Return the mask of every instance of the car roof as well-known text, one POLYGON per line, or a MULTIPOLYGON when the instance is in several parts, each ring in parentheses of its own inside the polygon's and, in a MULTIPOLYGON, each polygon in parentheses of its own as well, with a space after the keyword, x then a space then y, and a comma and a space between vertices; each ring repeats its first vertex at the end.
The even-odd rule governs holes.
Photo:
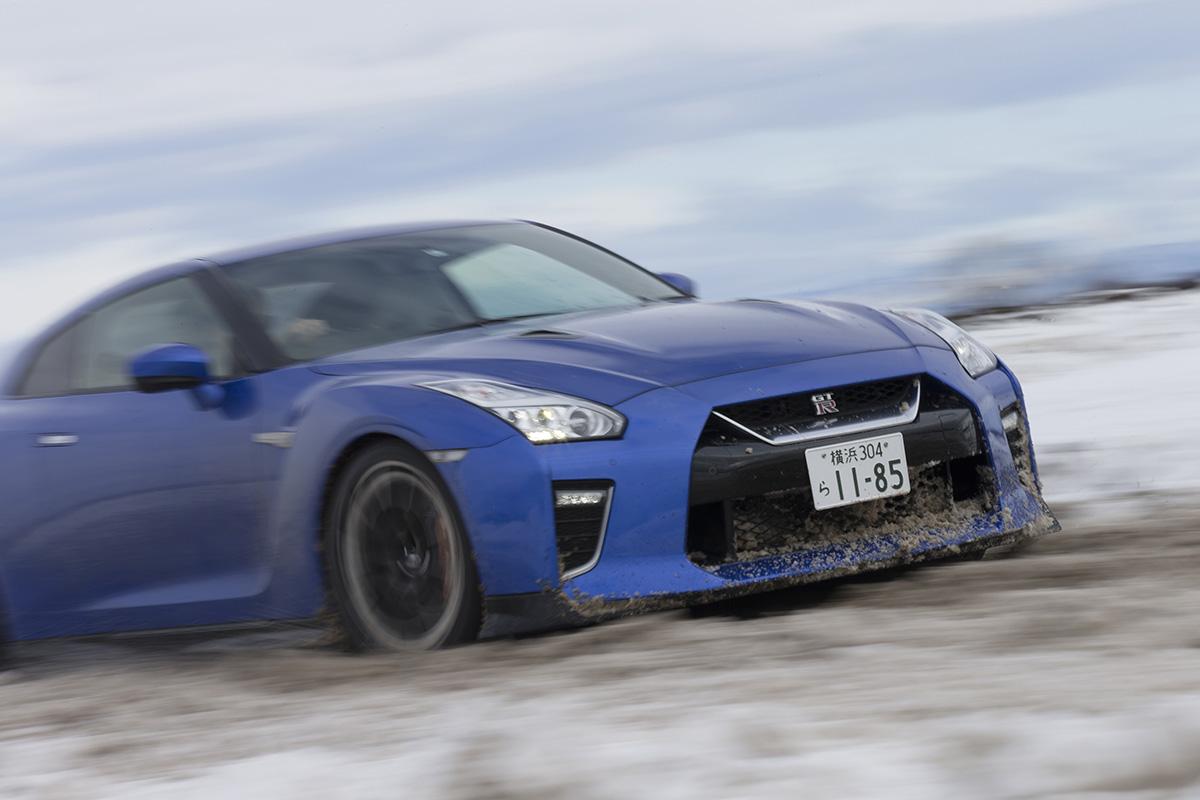
POLYGON ((213 265, 222 266, 253 258, 275 255, 321 246, 409 233, 482 225, 529 224, 525 220, 443 220, 354 228, 280 240, 223 251, 205 256, 183 260, 136 272, 127 272, 124 277, 95 292, 86 292, 47 315, 33 330, 6 342, 0 352, 0 395, 10 388, 14 377, 42 344, 85 314, 139 288, 200 270, 213 265))
POLYGON ((463 220, 459 221, 434 221, 355 228, 291 238, 238 248, 176 262, 131 274, 99 291, 92 293, 82 301, 71 304, 70 310, 58 317, 56 322, 50 329, 60 328, 65 322, 133 291, 214 265, 223 266, 254 258, 275 255, 328 245, 409 233, 483 225, 514 224, 529 224, 519 220, 463 220))

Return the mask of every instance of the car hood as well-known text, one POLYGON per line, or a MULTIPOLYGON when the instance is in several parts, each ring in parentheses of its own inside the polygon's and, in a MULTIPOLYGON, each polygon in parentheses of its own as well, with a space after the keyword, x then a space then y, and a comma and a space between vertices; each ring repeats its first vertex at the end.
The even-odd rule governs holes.
POLYGON ((632 309, 555 316, 422 337, 338 356, 314 364, 312 369, 327 375, 357 375, 397 371, 418 375, 464 375, 482 376, 569 393, 612 405, 651 388, 680 385, 727 374, 859 352, 912 347, 913 343, 891 318, 867 307, 837 303, 781 303, 766 301, 737 301, 716 303, 691 302, 654 304, 632 309))

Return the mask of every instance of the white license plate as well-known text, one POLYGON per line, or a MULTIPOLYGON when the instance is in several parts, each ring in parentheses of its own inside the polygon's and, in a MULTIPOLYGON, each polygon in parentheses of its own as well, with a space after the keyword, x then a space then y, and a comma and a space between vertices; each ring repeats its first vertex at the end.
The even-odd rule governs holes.
POLYGON ((805 454, 810 478, 814 507, 819 510, 832 508, 909 493, 911 489, 902 433, 898 433, 806 450, 805 454))

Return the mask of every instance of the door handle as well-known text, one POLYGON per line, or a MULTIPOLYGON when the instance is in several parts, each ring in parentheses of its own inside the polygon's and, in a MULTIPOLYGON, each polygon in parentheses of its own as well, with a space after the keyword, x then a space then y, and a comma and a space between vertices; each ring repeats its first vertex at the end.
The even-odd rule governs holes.
POLYGON ((79 442, 79 436, 72 434, 41 434, 36 437, 36 446, 41 447, 63 447, 75 445, 79 442))

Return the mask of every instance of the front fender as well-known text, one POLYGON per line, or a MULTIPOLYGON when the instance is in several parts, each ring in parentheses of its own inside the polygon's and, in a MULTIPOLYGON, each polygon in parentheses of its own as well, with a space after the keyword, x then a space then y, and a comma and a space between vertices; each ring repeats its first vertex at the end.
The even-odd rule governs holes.
POLYGON ((325 600, 320 549, 321 514, 328 483, 340 456, 359 439, 377 434, 396 437, 423 451, 486 448, 516 436, 516 431, 492 414, 453 397, 377 376, 350 379, 319 376, 307 370, 287 370, 263 376, 261 433, 290 433, 290 446, 270 449, 266 454, 268 483, 273 496, 268 499, 271 546, 276 567, 266 602, 287 616, 310 616, 319 612, 325 600))

